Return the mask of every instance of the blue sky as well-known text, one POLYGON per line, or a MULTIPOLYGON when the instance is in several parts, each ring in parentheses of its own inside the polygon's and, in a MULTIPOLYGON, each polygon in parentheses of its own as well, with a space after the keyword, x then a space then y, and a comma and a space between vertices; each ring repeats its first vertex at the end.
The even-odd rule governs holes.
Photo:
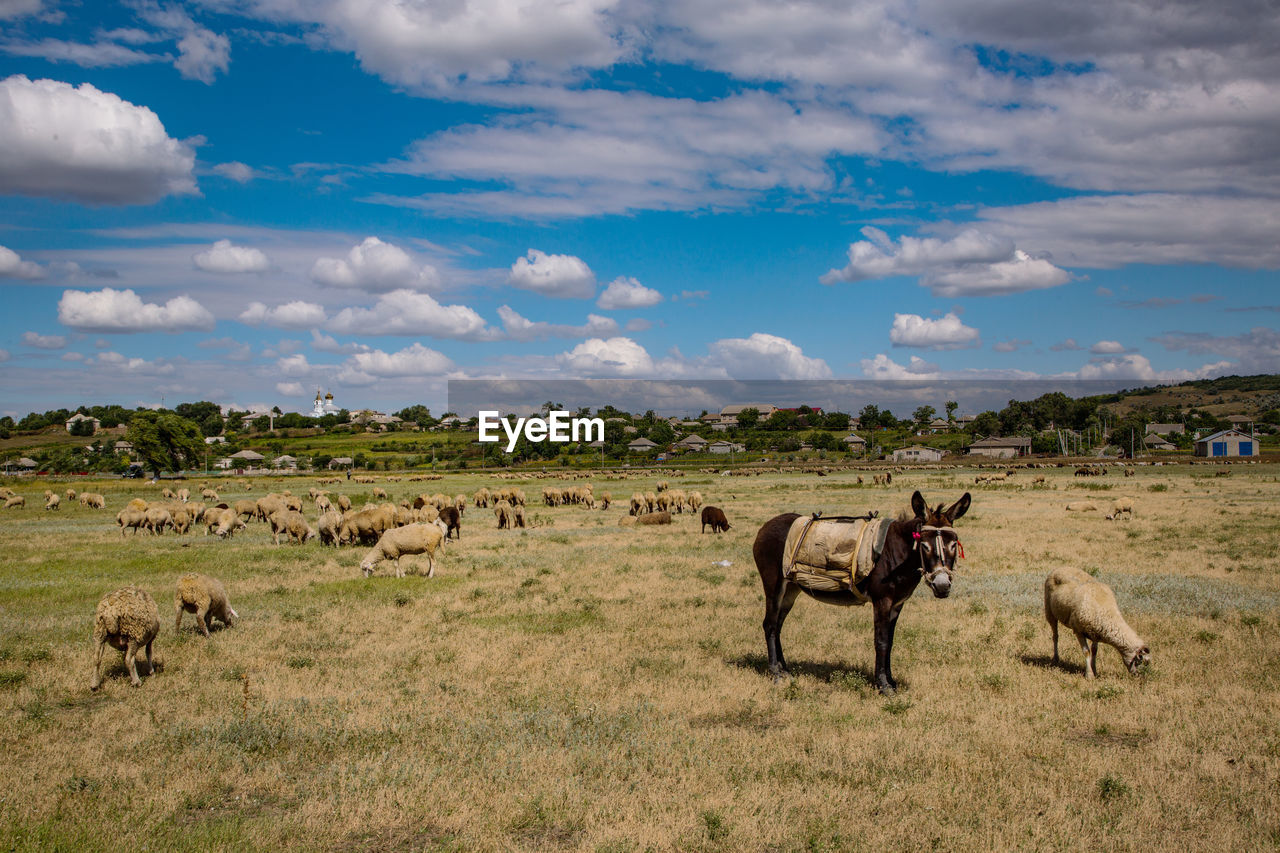
POLYGON ((1280 15, 1243 4, 1064 2, 965 0, 854 4, 619 0, 423 0, 208 0, 184 3, 0 0, 0 400, 7 414, 94 402, 148 405, 198 399, 306 410, 319 387, 350 408, 443 407, 448 378, 913 379, 1103 379, 1132 385, 1232 373, 1279 372, 1280 161, 1280 15))

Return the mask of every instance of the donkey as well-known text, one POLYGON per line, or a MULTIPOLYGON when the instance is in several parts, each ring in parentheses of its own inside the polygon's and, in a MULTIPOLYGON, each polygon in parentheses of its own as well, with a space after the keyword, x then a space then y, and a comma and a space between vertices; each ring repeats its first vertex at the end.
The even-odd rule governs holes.
POLYGON ((891 654, 896 623, 904 604, 923 579, 937 598, 947 598, 951 589, 951 576, 959 549, 959 539, 951 525, 969 509, 971 498, 967 492, 949 508, 929 508, 918 490, 910 498, 914 517, 895 520, 889 524, 884 546, 869 575, 857 584, 858 595, 853 591, 824 592, 806 589, 785 578, 784 553, 788 531, 799 514, 784 513, 763 524, 754 542, 753 553, 765 594, 765 616, 763 624, 771 674, 776 682, 790 676, 780 640, 783 624, 801 590, 821 602, 845 606, 872 602, 874 612, 875 684, 880 693, 893 693, 897 686, 891 671, 891 654))

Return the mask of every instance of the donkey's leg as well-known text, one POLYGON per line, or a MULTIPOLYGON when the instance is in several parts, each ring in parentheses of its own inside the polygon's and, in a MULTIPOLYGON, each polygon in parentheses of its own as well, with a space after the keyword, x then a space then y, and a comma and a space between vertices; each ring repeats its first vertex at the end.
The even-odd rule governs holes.
POLYGON ((766 611, 763 625, 769 662, 769 670, 776 682, 789 676, 780 640, 781 627, 799 592, 799 588, 789 584, 783 579, 779 577, 776 589, 766 596, 766 611))
POLYGON ((903 604, 900 604, 890 610, 889 614, 887 628, 888 636, 888 645, 885 652, 884 667, 884 672, 889 685, 896 690, 898 686, 896 681, 893 677, 892 672, 891 660, 893 643, 896 630, 896 625, 902 609, 903 604))
POLYGON ((786 661, 780 638, 783 625, 800 592, 800 587, 793 584, 785 584, 779 603, 776 628, 774 635, 774 645, 776 649, 778 662, 784 675, 789 675, 789 667, 786 661))

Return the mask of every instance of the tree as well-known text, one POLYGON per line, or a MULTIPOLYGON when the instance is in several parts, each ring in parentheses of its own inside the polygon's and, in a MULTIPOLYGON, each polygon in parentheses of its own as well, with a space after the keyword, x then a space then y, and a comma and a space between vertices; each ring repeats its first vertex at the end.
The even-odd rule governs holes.
POLYGON ((936 415, 936 411, 933 406, 924 405, 917 408, 913 414, 913 419, 920 429, 926 428, 936 415))
POLYGON ((999 432, 1000 422, 998 415, 993 411, 988 410, 978 415, 965 430, 972 435, 980 435, 989 437, 999 432))
POLYGON ((947 421, 953 424, 955 421, 955 412, 958 407, 958 402, 950 400, 945 403, 945 408, 947 415, 947 421))
POLYGON ((830 430, 843 431, 849 429, 851 419, 849 414, 841 412, 831 412, 826 414, 823 420, 823 428, 830 430))
POLYGON ((429 408, 421 404, 415 404, 399 411, 393 414, 407 422, 412 422, 425 429, 435 424, 436 420, 431 415, 429 408))
POLYGON ((162 470, 179 471, 185 467, 193 467, 206 451, 199 425, 174 413, 147 411, 138 413, 132 418, 125 438, 133 447, 135 456, 144 466, 159 475, 162 470))
POLYGON ((94 435, 94 428, 93 421, 89 419, 83 419, 74 422, 69 431, 69 435, 80 437, 88 437, 94 435))
POLYGON ((664 447, 675 441, 675 435, 674 430, 666 420, 658 420, 649 430, 648 437, 657 444, 664 447))
POLYGON ((759 423, 760 413, 758 409, 753 407, 748 407, 743 409, 738 413, 737 418, 738 426, 744 429, 751 429, 756 427, 759 423))

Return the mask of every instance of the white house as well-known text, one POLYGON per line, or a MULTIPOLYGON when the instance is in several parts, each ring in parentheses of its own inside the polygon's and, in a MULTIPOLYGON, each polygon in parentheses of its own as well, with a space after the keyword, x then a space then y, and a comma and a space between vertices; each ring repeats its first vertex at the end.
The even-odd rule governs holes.
POLYGON ((894 462, 936 462, 941 460, 944 455, 943 451, 936 448, 914 445, 895 450, 892 455, 894 462))

